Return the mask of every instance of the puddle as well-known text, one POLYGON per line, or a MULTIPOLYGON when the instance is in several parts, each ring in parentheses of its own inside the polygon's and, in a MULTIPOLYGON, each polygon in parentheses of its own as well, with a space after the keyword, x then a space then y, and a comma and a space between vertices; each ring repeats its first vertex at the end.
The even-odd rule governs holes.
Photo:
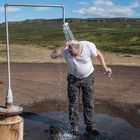
POLYGON ((90 136, 85 133, 85 127, 83 119, 83 115, 80 111, 79 114, 80 121, 79 119, 80 125, 80 133, 79 137, 75 137, 69 134, 69 129, 68 112, 58 111, 49 111, 47 112, 39 113, 35 113, 25 112, 21 115, 24 117, 25 121, 24 136, 24 140, 74 140, 72 139, 81 140, 139 140, 140 138, 140 128, 136 128, 134 127, 124 119, 123 118, 115 117, 109 115, 104 113, 96 113, 95 118, 96 116, 96 124, 97 128, 101 131, 99 136, 90 135, 90 136), (51 131, 53 131, 53 134, 50 134, 51 131))

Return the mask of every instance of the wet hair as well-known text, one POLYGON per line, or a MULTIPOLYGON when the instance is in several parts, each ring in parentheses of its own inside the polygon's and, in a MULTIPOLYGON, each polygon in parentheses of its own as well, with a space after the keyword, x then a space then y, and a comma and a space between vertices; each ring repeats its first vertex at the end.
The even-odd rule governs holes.
POLYGON ((69 50, 71 47, 75 47, 73 48, 79 49, 80 48, 80 44, 71 44, 73 45, 69 45, 69 50))

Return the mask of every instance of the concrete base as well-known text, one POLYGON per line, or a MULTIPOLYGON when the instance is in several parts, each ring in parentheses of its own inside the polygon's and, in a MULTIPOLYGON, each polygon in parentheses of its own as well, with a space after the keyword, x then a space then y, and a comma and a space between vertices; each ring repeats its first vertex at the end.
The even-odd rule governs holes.
POLYGON ((11 116, 5 115, 0 115, 0 140, 23 140, 23 122, 24 122, 23 118, 17 115, 12 115, 14 116, 10 115, 11 116))

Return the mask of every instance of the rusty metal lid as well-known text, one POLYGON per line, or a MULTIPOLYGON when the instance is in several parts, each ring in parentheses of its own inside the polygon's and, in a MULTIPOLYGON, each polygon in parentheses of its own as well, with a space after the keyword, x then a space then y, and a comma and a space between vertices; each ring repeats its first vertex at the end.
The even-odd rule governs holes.
POLYGON ((21 116, 17 115, 12 116, 10 115, 11 116, 7 115, 0 115, 0 126, 5 125, 7 126, 10 125, 21 123, 23 122, 23 118, 21 116))

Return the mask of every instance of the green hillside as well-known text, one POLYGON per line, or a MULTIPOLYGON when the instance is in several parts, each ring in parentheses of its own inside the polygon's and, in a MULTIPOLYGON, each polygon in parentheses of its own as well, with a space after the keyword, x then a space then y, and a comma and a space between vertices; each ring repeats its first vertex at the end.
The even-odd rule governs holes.
MULTIPOLYGON (((140 54, 140 19, 127 19, 123 18, 121 19, 67 19, 68 22, 70 27, 74 34, 77 39, 82 40, 86 40, 93 41, 97 46, 99 48, 105 51, 117 52, 126 53, 140 54)), ((55 47, 62 41, 65 39, 64 36, 62 29, 62 20, 59 19, 55 20, 47 20, 40 19, 36 20, 28 20, 20 22, 10 22, 9 26, 10 42, 10 43, 29 44, 34 44, 38 45, 42 47, 46 47, 52 45, 55 47)), ((0 42, 5 42, 5 29, 4 24, 0 24, 0 42)))

